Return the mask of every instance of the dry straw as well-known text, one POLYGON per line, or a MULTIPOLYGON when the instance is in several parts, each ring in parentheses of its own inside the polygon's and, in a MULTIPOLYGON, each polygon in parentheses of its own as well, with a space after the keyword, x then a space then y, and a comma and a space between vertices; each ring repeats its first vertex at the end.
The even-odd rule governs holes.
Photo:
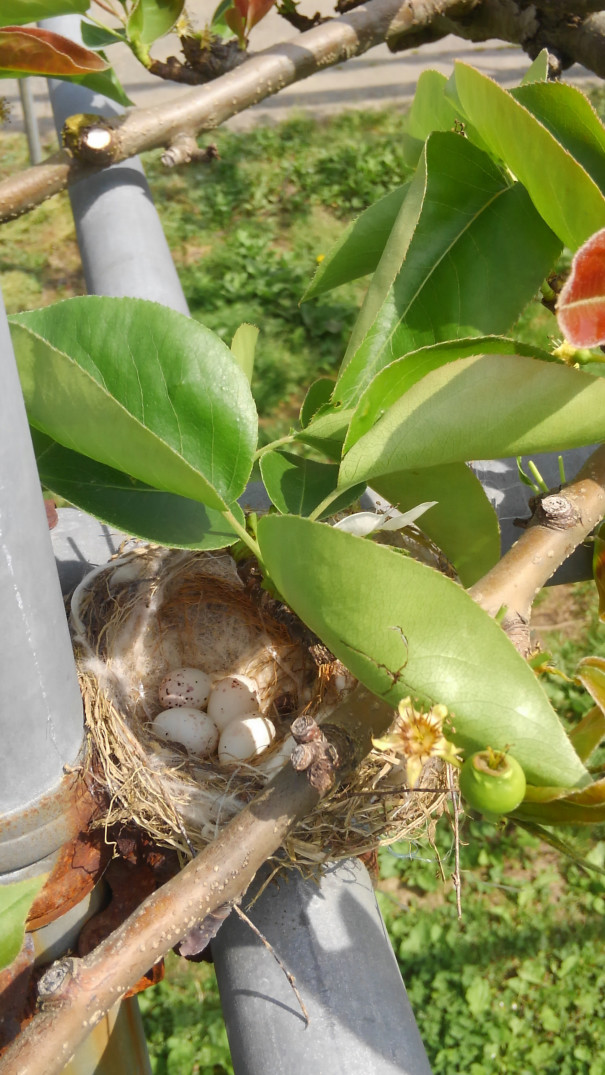
MULTIPOLYGON (((347 671, 311 639, 303 625, 259 589, 246 586, 230 553, 173 550, 133 545, 107 565, 88 574, 72 598, 72 627, 81 680, 89 740, 89 766, 107 795, 104 825, 134 821, 160 844, 173 847, 185 856, 204 847, 288 759, 293 743, 288 731, 291 723, 304 710, 321 722, 355 683, 347 671), (201 759, 155 736, 150 725, 159 710, 158 685, 169 670, 187 666, 201 669, 215 678, 239 673, 257 680, 261 711, 276 724, 277 741, 255 761, 222 768, 215 759, 201 759)), ((442 811, 447 794, 446 766, 437 758, 429 759, 415 790, 405 786, 405 769, 391 756, 375 749, 356 771, 291 832, 282 850, 285 861, 306 871, 328 861, 372 851, 379 845, 422 836, 442 811)))

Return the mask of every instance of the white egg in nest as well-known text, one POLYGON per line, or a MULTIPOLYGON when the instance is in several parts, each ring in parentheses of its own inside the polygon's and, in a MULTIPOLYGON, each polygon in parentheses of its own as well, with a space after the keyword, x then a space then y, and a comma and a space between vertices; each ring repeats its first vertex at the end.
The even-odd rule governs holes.
POLYGON ((168 708, 186 707, 201 708, 205 707, 210 694, 212 683, 211 677, 201 670, 190 667, 183 667, 172 670, 164 677, 159 686, 159 698, 160 704, 168 708))
POLYGON ((159 738, 181 743, 189 752, 205 756, 212 754, 216 749, 219 739, 219 731, 216 725, 207 714, 196 708, 183 706, 164 710, 156 716, 152 724, 152 729, 159 738))
POLYGON ((271 744, 275 737, 275 728, 272 721, 255 713, 250 713, 230 722, 221 732, 218 747, 219 762, 223 765, 227 765, 249 760, 263 753, 271 744))
POLYGON ((214 684, 208 701, 207 710, 208 714, 217 725, 221 731, 235 719, 259 713, 259 705, 256 681, 243 675, 235 674, 221 679, 214 684))

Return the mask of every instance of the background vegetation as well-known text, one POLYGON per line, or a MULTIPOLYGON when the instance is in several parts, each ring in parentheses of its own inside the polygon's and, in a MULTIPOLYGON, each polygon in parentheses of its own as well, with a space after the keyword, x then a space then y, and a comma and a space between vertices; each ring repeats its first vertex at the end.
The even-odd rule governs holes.
MULTIPOLYGON (((605 1075, 605 1056, 599 1055, 605 1003, 601 934, 605 900, 605 880, 598 874, 584 871, 522 831, 467 818, 463 831, 463 922, 458 924, 451 882, 452 835, 446 820, 438 828, 437 843, 446 877, 444 884, 435 856, 424 847, 397 846, 380 854, 379 900, 435 1074, 439 1073, 605 1075)), ((364 287, 355 284, 301 307, 298 301, 317 263, 349 219, 402 180, 406 170, 399 144, 400 113, 348 113, 323 123, 299 116, 277 127, 260 127, 240 135, 224 130, 216 132, 220 161, 167 173, 152 153, 145 162, 152 189, 193 315, 229 341, 241 320, 257 321, 262 325, 254 387, 266 439, 279 435, 297 415, 305 388, 316 376, 333 371, 340 360, 364 287)), ((213 970, 207 965, 189 965, 173 959, 167 980, 140 997, 155 1071, 159 1075, 222 1075, 232 1071, 213 970)), ((67 196, 63 195, 3 228, 0 244, 0 282, 9 311, 38 306, 85 291, 67 196)), ((570 673, 584 653, 605 653, 590 586, 551 590, 538 605, 535 618, 558 665, 570 673)), ((572 723, 588 708, 581 691, 558 678, 547 686, 556 705, 572 723)), ((536 304, 523 316, 520 334, 545 346, 557 327, 552 315, 536 304)), ((24 138, 8 133, 0 136, 0 173, 16 171, 25 161, 24 138)), ((584 852, 595 865, 605 865, 605 832, 584 852)), ((594 104, 603 111, 605 98, 594 95, 594 104)), ((582 848, 582 834, 573 837, 582 848)))

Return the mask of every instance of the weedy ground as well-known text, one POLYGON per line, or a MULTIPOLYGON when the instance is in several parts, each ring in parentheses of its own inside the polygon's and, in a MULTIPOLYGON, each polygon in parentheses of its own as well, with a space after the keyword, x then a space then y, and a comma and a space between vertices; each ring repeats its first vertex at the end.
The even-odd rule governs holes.
MULTIPOLYGON (((602 1026, 605 1013, 605 971, 602 958, 605 878, 576 866, 522 830, 469 818, 463 824, 461 853, 463 921, 458 924, 451 880, 453 840, 446 820, 436 836, 446 882, 432 852, 404 844, 381 853, 378 896, 435 1075, 536 1075, 605 1075, 602 1026)), ((299 300, 316 266, 349 220, 403 179, 406 169, 399 149, 400 113, 390 112, 348 113, 320 123, 300 115, 285 123, 239 134, 218 130, 215 135, 220 161, 165 173, 155 153, 145 158, 148 177, 193 315, 229 341, 241 320, 261 325, 254 386, 265 441, 284 432, 297 415, 305 389, 317 376, 336 371, 363 292, 362 282, 300 307, 299 300)), ((156 1075, 225 1075, 232 1071, 213 968, 173 959, 165 981, 139 998, 156 1075)), ((67 196, 62 194, 0 232, 0 282, 9 311, 29 308, 85 292, 67 196)), ((604 629, 597 624, 596 601, 589 585, 546 590, 534 617, 543 640, 558 665, 571 674, 582 655, 605 652, 604 629)), ((553 316, 535 302, 517 326, 523 337, 546 347, 557 332, 553 316)), ((559 711, 573 724, 589 706, 581 690, 559 679, 546 686, 559 711)), ((24 138, 0 133, 0 175, 17 171, 26 161, 24 138)), ((596 866, 605 866, 605 827, 589 836, 571 832, 576 847, 596 866)), ((592 101, 605 114, 605 93, 592 101)))

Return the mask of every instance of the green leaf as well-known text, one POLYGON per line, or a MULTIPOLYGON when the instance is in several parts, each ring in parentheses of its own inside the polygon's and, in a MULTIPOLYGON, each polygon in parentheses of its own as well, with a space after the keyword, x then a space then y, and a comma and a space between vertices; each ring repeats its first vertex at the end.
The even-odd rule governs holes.
POLYGON ((558 451, 602 441, 605 433, 605 382, 578 370, 517 355, 484 355, 457 360, 431 372, 411 388, 351 449, 342 461, 340 482, 343 486, 413 467, 429 467, 457 461, 512 456, 540 452, 558 451))
POLYGON ((10 965, 19 953, 24 940, 26 920, 31 906, 44 885, 49 875, 45 874, 9 884, 0 884, 0 921, 2 925, 0 936, 0 970, 10 965))
POLYGON ((423 142, 433 131, 451 131, 459 115, 455 106, 444 94, 448 79, 444 74, 432 69, 425 69, 419 76, 411 106, 404 120, 404 128, 407 133, 423 142))
POLYGON ((302 427, 307 427, 316 413, 330 400, 335 383, 333 378, 323 377, 312 383, 307 392, 300 411, 299 419, 302 427))
POLYGON ((506 332, 537 290, 560 251, 561 243, 537 214, 523 186, 510 183, 489 156, 459 135, 438 132, 430 137, 355 326, 334 395, 347 404, 356 399, 380 368, 411 351, 439 341, 506 332))
POLYGON ((352 416, 352 409, 337 408, 326 412, 321 412, 310 422, 306 428, 296 433, 294 438, 321 451, 329 457, 336 459, 340 459, 343 444, 349 423, 352 416))
POLYGON ((254 364, 255 350, 259 334, 259 330, 257 326, 243 322, 237 329, 231 343, 231 353, 250 384, 252 379, 254 364))
POLYGON ((20 25, 64 14, 86 14, 91 0, 2 0, 0 12, 0 26, 10 26, 20 25))
POLYGON ((600 824, 605 821, 605 803, 591 806, 576 803, 568 799, 559 799, 553 802, 543 803, 523 803, 514 813, 515 820, 519 819, 524 822, 530 822, 540 825, 591 825, 600 824))
POLYGON ((426 346, 391 363, 377 374, 361 396, 352 417, 344 444, 345 452, 378 421, 401 396, 431 371, 457 359, 484 354, 517 354, 559 364, 559 360, 538 348, 501 336, 491 336, 449 341, 426 346))
MULTIPOLYGON (((217 549, 232 545, 238 538, 220 513, 198 502, 153 488, 121 472, 61 446, 44 434, 31 429, 41 482, 50 490, 84 511, 110 525, 144 540, 170 547, 198 549, 217 549)), ((238 504, 234 502, 230 509, 240 523, 244 525, 244 514, 238 504)))
POLYGON ((482 976, 475 976, 465 992, 465 997, 468 1005, 472 1013, 475 1017, 479 1016, 487 1009, 491 1006, 491 991, 489 983, 482 976))
MULTIPOLYGON (((262 455, 260 461, 261 475, 271 501, 281 513, 308 516, 337 488, 338 476, 338 465, 318 462, 314 460, 303 458, 287 452, 271 451, 262 455)), ((322 514, 321 518, 333 515, 356 501, 365 490, 365 484, 360 484, 346 491, 334 500, 322 514)))
POLYGON ((605 191, 605 128, 587 97, 576 87, 556 82, 543 82, 522 86, 511 91, 512 96, 530 112, 542 124, 588 173, 602 192, 605 191))
POLYGON ((587 761, 593 752, 605 738, 605 710, 595 705, 569 733, 570 740, 579 756, 583 761, 587 761))
POLYGON ((99 26, 86 20, 82 20, 81 25, 81 32, 83 43, 88 47, 92 49, 101 49, 108 45, 124 42, 126 37, 124 29, 110 29, 104 26, 99 26))
POLYGON ((199 501, 220 512, 242 493, 250 473, 256 440, 256 414, 248 383, 224 343, 204 326, 156 303, 138 299, 89 296, 71 299, 43 309, 14 316, 10 324, 30 423, 62 445, 134 477, 148 485, 199 501))
POLYGON ((548 57, 548 50, 544 47, 529 67, 520 84, 522 86, 537 82, 547 82, 549 72, 548 57))
POLYGON ((346 228, 337 242, 320 264, 311 283, 302 297, 302 302, 349 282, 374 272, 379 262, 411 181, 411 179, 380 199, 366 210, 346 228))
POLYGON ((436 131, 453 131, 463 135, 485 152, 487 148, 477 132, 468 121, 460 104, 452 90, 450 79, 438 72, 429 69, 422 72, 419 78, 410 111, 404 120, 404 132, 402 140, 404 160, 411 167, 416 167, 420 158, 424 143, 430 134, 436 131))
POLYGON ((510 748, 533 784, 584 786, 589 776, 573 750, 537 678, 499 627, 454 581, 391 549, 322 524, 291 516, 268 515, 259 520, 258 537, 264 561, 282 597, 363 684, 394 706, 409 693, 428 704, 443 703, 451 711, 455 742, 472 753, 489 745, 502 750, 510 748))
POLYGON ((500 557, 500 535, 497 515, 476 476, 466 464, 458 462, 437 467, 403 471, 379 478, 373 482, 373 488, 392 505, 405 512, 419 502, 434 500, 438 503, 423 514, 417 525, 443 552, 456 569, 464 586, 471 586, 493 567, 500 557))
POLYGON ((138 0, 129 17, 127 24, 127 34, 131 40, 144 45, 150 45, 159 38, 169 33, 181 15, 184 5, 184 0, 138 0))
MULTIPOLYGON (((490 79, 464 63, 457 62, 455 66, 456 89, 465 111, 495 156, 503 160, 517 178, 526 187, 535 206, 550 227, 573 252, 596 231, 605 226, 605 197, 594 180, 582 165, 524 105, 490 79)), ((514 92, 528 94, 534 101, 542 88, 537 83, 514 92)), ((543 89, 553 88, 549 82, 543 89)))
POLYGON ((117 102, 125 107, 133 106, 133 103, 126 93, 118 79, 113 68, 111 68, 105 72, 69 79, 65 79, 65 81, 71 81, 85 86, 94 92, 117 102))
POLYGON ((605 658, 596 656, 589 656, 580 660, 576 673, 576 678, 589 693, 600 710, 605 714, 605 658))
POLYGON ((70 40, 50 31, 34 27, 10 28, 0 30, 0 77, 5 78, 34 74, 62 78, 75 76, 80 77, 90 73, 104 72, 108 66, 107 62, 97 54, 70 40))

